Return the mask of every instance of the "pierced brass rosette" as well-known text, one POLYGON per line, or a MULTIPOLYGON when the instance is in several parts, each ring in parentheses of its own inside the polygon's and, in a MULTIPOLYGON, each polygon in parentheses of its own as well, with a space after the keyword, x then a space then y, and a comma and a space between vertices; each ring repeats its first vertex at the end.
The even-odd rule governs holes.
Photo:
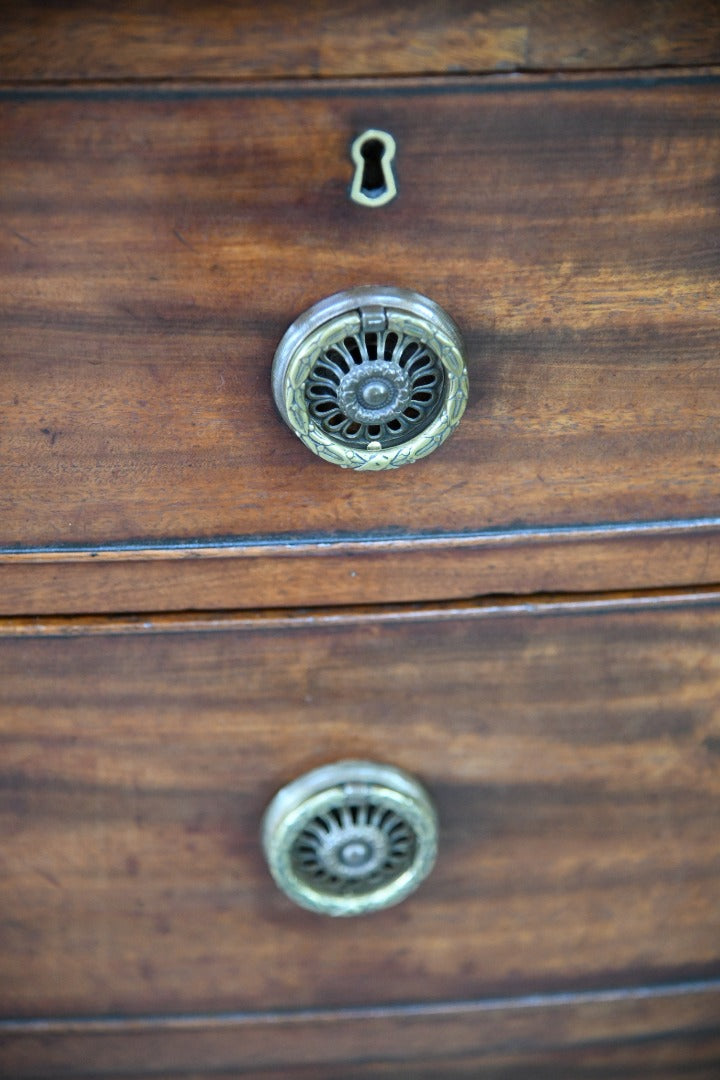
POLYGON ((336 916, 360 915, 397 904, 416 889, 434 865, 437 847, 437 820, 431 801, 421 785, 401 769, 365 761, 343 761, 312 770, 281 789, 270 803, 263 820, 262 841, 270 872, 279 888, 298 905, 320 913, 336 916))
POLYGON ((305 312, 291 325, 278 346, 273 363, 272 383, 275 401, 284 420, 307 447, 324 459, 346 468, 367 471, 395 468, 426 456, 443 443, 460 421, 467 402, 468 386, 463 343, 456 324, 436 303, 414 292, 388 287, 363 287, 332 295, 305 312))

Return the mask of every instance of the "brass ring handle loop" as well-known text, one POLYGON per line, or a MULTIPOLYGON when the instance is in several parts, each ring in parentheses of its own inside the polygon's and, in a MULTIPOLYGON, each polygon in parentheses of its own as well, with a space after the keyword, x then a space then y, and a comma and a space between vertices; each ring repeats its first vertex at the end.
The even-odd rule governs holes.
POLYGON ((263 818, 262 843, 271 874, 279 888, 296 904, 313 911, 334 916, 351 916, 364 914, 397 904, 415 890, 434 865, 437 848, 437 818, 428 794, 414 778, 394 767, 371 762, 350 760, 319 767, 291 782, 276 794, 263 818))
POLYGON ((317 455, 344 468, 374 471, 396 468, 427 456, 445 441, 459 423, 467 404, 468 386, 464 346, 459 329, 449 315, 433 301, 417 293, 388 286, 360 287, 336 294, 314 305, 293 323, 282 338, 273 360, 272 383, 274 398, 281 416, 302 442, 317 455))

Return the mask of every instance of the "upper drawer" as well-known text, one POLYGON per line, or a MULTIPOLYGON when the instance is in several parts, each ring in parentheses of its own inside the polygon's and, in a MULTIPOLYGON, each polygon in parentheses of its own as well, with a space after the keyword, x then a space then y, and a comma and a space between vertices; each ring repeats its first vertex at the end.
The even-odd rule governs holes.
MULTIPOLYGON (((249 543, 400 539, 441 543, 563 537, 566 529, 690 528, 717 513, 720 230, 715 205, 720 155, 720 97, 712 77, 654 80, 534 81, 230 88, 5 89, 2 96, 3 254, 0 283, 5 312, 1 506, 6 561, 30 550, 52 562, 56 554, 201 549, 240 551, 249 543), (355 474, 313 458, 277 417, 270 392, 271 356, 286 326, 308 305, 344 287, 382 282, 426 293, 454 315, 467 341, 472 398, 457 433, 429 458, 393 473, 355 474), (398 199, 381 209, 366 209, 348 200, 351 137, 370 126, 390 130, 397 142, 398 199)), ((387 584, 387 598, 426 597, 410 559, 387 584)), ((655 562, 643 584, 678 583, 686 570, 655 562)), ((239 598, 200 587, 187 606, 223 606, 239 598)), ((555 565, 522 587, 574 586, 555 565)), ((590 585, 615 588, 629 583, 610 558, 611 569, 590 585)), ((39 611, 59 605, 47 580, 40 588, 39 611)), ((316 599, 308 582, 287 597, 293 603, 316 599)), ((471 576, 440 592, 476 592, 471 576)), ((500 553, 495 588, 511 587, 500 553)), ((268 602, 249 591, 242 603, 268 602)))
POLYGON ((412 5, 397 0, 313 0, 300 13, 294 0, 267 0, 237 4, 221 0, 157 4, 156 0, 138 0, 122 5, 75 0, 70 4, 49 4, 44 0, 26 0, 21 4, 4 6, 0 31, 0 68, 5 79, 218 78, 396 75, 521 70, 624 68, 717 62, 720 51, 720 17, 715 6, 700 0, 636 0, 631 9, 618 0, 598 6, 595 0, 506 0, 501 5, 460 0, 441 6, 433 0, 416 0, 412 5))

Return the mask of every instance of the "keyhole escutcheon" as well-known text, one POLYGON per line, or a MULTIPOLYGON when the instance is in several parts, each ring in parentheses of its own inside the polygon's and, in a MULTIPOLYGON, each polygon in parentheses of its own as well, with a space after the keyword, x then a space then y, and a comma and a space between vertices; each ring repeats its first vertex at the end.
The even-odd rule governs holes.
POLYGON ((386 132, 375 129, 369 129, 357 137, 352 144, 351 153, 355 169, 350 195, 352 200, 360 205, 368 207, 380 207, 391 201, 398 193, 392 165, 396 149, 396 144, 393 136, 386 132))

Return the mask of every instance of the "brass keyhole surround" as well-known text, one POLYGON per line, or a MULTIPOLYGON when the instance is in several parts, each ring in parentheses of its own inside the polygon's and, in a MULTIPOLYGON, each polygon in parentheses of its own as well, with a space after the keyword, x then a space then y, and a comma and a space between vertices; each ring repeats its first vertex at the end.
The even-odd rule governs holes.
POLYGON ((372 208, 384 206, 395 198, 397 189, 392 163, 396 152, 396 144, 393 136, 387 132, 376 129, 369 129, 355 139, 351 149, 351 154, 355 169, 350 194, 351 200, 362 206, 372 208))

